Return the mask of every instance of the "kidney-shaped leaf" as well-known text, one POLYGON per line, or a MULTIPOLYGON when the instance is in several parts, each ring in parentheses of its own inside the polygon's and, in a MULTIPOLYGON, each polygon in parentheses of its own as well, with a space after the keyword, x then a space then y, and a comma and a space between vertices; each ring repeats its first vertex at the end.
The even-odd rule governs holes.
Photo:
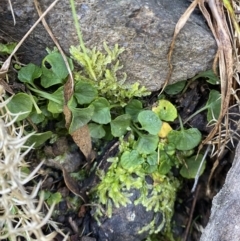
POLYGON ((91 83, 83 81, 78 81, 75 86, 75 88, 74 95, 77 100, 78 103, 81 104, 88 104, 92 102, 97 96, 97 90, 91 83))
POLYGON ((170 85, 166 86, 166 88, 164 89, 164 93, 165 92, 170 95, 175 95, 181 92, 184 88, 186 84, 186 80, 182 81, 180 81, 170 85))
POLYGON ((131 118, 130 115, 126 114, 116 117, 110 124, 111 128, 111 132, 114 137, 120 137, 124 135, 126 133, 127 129, 130 125, 131 118))
POLYGON ((153 110, 158 115, 161 120, 168 121, 174 121, 176 119, 177 115, 177 111, 175 107, 172 103, 167 100, 161 99, 163 100, 160 100, 157 107, 153 107, 152 111, 153 110))
POLYGON ((71 123, 69 127, 69 132, 70 134, 87 124, 91 119, 94 111, 94 107, 90 105, 86 108, 77 108, 70 106, 69 107, 70 111, 71 110, 72 115, 72 119, 71 123))
POLYGON ((159 140, 158 136, 156 135, 144 135, 140 136, 135 145, 136 150, 140 153, 143 154, 148 154, 152 153, 156 150, 159 140))
POLYGON ((11 100, 7 105, 8 109, 9 107, 10 112, 15 114, 19 114, 19 117, 16 119, 19 121, 24 119, 28 117, 30 114, 32 110, 33 105, 31 97, 27 94, 23 93, 19 93, 15 95, 14 95, 11 100))
POLYGON ((98 98, 91 104, 94 108, 94 112, 92 118, 93 121, 100 124, 106 124, 110 122, 111 121, 110 106, 109 102, 104 98, 100 97, 101 98, 98 98))
POLYGON ((200 142, 202 137, 201 133, 198 129, 194 128, 189 128, 191 129, 176 131, 174 130, 170 131, 167 137, 169 142, 175 145, 176 149, 186 151, 186 150, 190 150, 194 148, 199 145, 200 142))
MULTIPOLYGON (((42 62, 42 69, 43 73, 41 77, 41 83, 43 87, 47 88, 51 86, 56 84, 60 84, 64 82, 64 81, 68 75, 68 71, 64 61, 63 58, 60 53, 56 52, 53 52, 45 57, 42 62)), ((72 62, 69 58, 68 60, 69 64, 72 70, 72 62)))
MULTIPOLYGON (((202 161, 203 155, 199 154, 198 156, 193 156, 186 160, 186 161, 185 165, 183 165, 180 171, 180 174, 185 178, 192 179, 190 178, 195 178, 199 168, 202 161)), ((199 174, 200 175, 202 174, 204 170, 206 165, 206 162, 205 159, 201 167, 199 174)))
POLYGON ((52 137, 53 133, 50 131, 46 131, 48 132, 41 133, 37 133, 33 135, 30 136, 26 142, 26 145, 29 146, 33 145, 33 143, 35 148, 36 148, 40 146, 46 142, 46 141, 52 137))
POLYGON ((136 167, 141 164, 145 161, 144 158, 142 158, 136 150, 132 150, 131 152, 129 151, 125 151, 122 155, 120 159, 120 162, 123 168, 127 169, 131 168, 136 167))
POLYGON ((132 100, 126 105, 125 109, 126 113, 130 115, 135 123, 137 120, 138 115, 141 110, 142 112, 142 105, 141 101, 133 99, 134 100, 132 100))
POLYGON ((138 120, 142 127, 142 129, 146 130, 148 132, 153 135, 157 134, 161 128, 162 123, 157 114, 150 110, 143 110, 145 111, 141 111, 138 116, 138 120))
POLYGON ((99 139, 104 137, 106 133, 106 132, 103 127, 104 126, 95 123, 92 123, 88 124, 88 125, 91 137, 99 139))
POLYGON ((42 74, 42 72, 41 68, 31 63, 21 68, 18 73, 18 78, 21 82, 25 83, 32 84, 34 80, 35 79, 39 78, 42 74))

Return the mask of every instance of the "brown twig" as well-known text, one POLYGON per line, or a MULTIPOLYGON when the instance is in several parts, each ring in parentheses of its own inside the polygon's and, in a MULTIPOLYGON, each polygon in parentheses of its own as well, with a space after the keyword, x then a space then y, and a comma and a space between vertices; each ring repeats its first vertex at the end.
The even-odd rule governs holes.
POLYGON ((192 221, 193 215, 195 208, 196 203, 199 192, 201 186, 199 185, 196 190, 196 193, 195 193, 191 208, 190 215, 188 221, 187 227, 186 227, 183 239, 183 241, 187 241, 187 240, 189 233, 190 228, 192 221))
POLYGON ((8 71, 11 61, 12 58, 17 51, 20 47, 22 44, 34 29, 38 24, 47 14, 55 5, 59 0, 55 0, 47 9, 42 15, 34 24, 24 36, 16 46, 13 51, 7 59, 3 64, 0 70, 0 77, 5 77, 8 71))
MULTIPOLYGON (((70 77, 71 83, 71 90, 73 93, 74 83, 72 72, 68 62, 67 58, 58 41, 53 34, 50 28, 45 19, 46 18, 42 18, 42 22, 44 27, 53 41, 57 47, 62 56, 68 71, 70 77)), ((38 0, 34 0, 34 3, 39 16, 40 18, 43 14, 41 8, 39 4, 38 0)))

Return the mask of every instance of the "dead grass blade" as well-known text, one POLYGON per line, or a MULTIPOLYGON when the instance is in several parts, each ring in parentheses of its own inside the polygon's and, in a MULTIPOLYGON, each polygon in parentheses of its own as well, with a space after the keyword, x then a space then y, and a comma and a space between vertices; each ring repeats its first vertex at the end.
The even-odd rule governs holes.
POLYGON ((8 1, 10 8, 13 19, 14 24, 15 26, 16 22, 15 16, 12 5, 11 0, 8 0, 8 1))
POLYGON ((170 47, 168 54, 168 68, 169 68, 165 83, 164 82, 164 86, 162 88, 161 93, 163 92, 165 88, 168 84, 172 74, 173 68, 171 63, 172 57, 173 52, 176 40, 178 35, 180 31, 184 26, 189 18, 192 12, 193 12, 197 5, 199 1, 200 0, 194 0, 185 12, 180 18, 175 27, 174 34, 171 42, 170 47))
MULTIPOLYGON (((57 47, 63 58, 64 62, 66 66, 70 77, 71 83, 71 89, 73 93, 74 84, 74 81, 71 69, 68 62, 67 58, 58 41, 53 34, 50 28, 45 19, 46 18, 42 18, 42 22, 44 27, 53 41, 57 47)), ((34 0, 34 3, 39 16, 40 18, 42 15, 43 14, 39 3, 38 0, 34 0)))
MULTIPOLYGON (((212 24, 209 24, 211 20, 207 19, 209 25, 217 41, 219 54, 219 71, 221 83, 221 96, 222 94, 221 103, 221 112, 217 122, 215 126, 207 138, 203 141, 203 145, 206 144, 210 144, 212 139, 219 129, 221 133, 221 123, 228 111, 231 93, 233 74, 233 65, 232 46, 230 33, 227 25, 225 16, 223 10, 223 5, 219 1, 218 5, 214 0, 209 0, 208 3, 210 9, 214 20, 214 29, 212 24)), ((206 13, 206 8, 204 7, 204 3, 201 3, 200 8, 203 11, 204 17, 206 13)), ((225 127, 228 128, 228 126, 225 127)))
MULTIPOLYGON (((237 68, 234 64, 237 60, 238 63, 238 56, 233 57, 233 46, 234 40, 228 25, 224 11, 224 5, 229 11, 230 18, 233 25, 236 29, 236 34, 238 38, 238 44, 239 42, 239 33, 240 33, 238 24, 234 15, 233 8, 228 0, 219 1, 215 0, 194 0, 192 3, 181 17, 176 25, 168 56, 169 69, 169 73, 165 82, 164 87, 167 85, 169 80, 171 76, 172 70, 171 60, 175 42, 178 34, 185 24, 189 18, 194 9, 198 5, 208 24, 209 28, 210 28, 218 46, 218 50, 213 63, 213 69, 217 74, 217 66, 218 68, 220 77, 221 85, 221 110, 220 115, 214 127, 205 140, 204 139, 200 146, 198 150, 202 149, 203 145, 213 145, 213 140, 216 135, 218 135, 218 148, 217 159, 211 171, 209 179, 210 180, 215 169, 218 164, 218 158, 220 154, 221 150, 224 150, 223 145, 225 146, 227 141, 226 139, 228 135, 228 112, 230 101, 231 94, 233 91, 233 82, 234 70, 239 69, 239 64, 237 68), (222 122, 225 117, 224 125, 226 134, 221 137, 221 128, 222 122), (205 6, 208 5, 208 8, 205 6)), ((234 47, 235 55, 238 51, 234 47)), ((239 75, 235 73, 235 77, 239 75)))
POLYGON ((228 112, 233 82, 233 68, 234 64, 232 52, 232 45, 230 33, 226 20, 223 8, 223 4, 221 2, 217 3, 213 0, 209 0, 208 5, 211 11, 213 20, 213 25, 210 18, 205 16, 209 16, 203 2, 199 6, 207 21, 209 26, 212 31, 217 42, 218 47, 219 71, 221 83, 221 110, 220 115, 215 126, 204 141, 203 141, 202 145, 207 144, 212 144, 214 136, 218 133, 218 151, 217 158, 211 170, 208 181, 208 189, 207 187, 208 194, 210 189, 209 187, 211 179, 215 170, 219 163, 219 158, 221 150, 225 149, 222 147, 226 145, 226 139, 228 135, 228 112), (224 138, 224 142, 221 141, 221 123, 225 117, 225 124, 226 134, 224 138))
POLYGON ((11 54, 3 64, 0 70, 0 77, 3 78, 5 77, 8 71, 11 61, 11 60, 13 56, 17 51, 19 48, 30 34, 38 24, 47 14, 55 5, 59 0, 55 0, 46 10, 42 15, 34 24, 24 36, 21 40, 16 46, 11 54))

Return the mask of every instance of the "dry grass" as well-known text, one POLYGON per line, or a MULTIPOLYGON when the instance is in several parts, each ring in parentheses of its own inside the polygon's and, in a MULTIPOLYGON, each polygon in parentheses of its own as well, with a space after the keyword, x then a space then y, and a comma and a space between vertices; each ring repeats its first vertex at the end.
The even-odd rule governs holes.
POLYGON ((23 127, 15 127, 15 121, 18 116, 14 116, 8 111, 7 104, 11 99, 4 100, 4 91, 1 85, 0 88, 0 114, 1 112, 0 121, 0 240, 7 239, 13 241, 17 240, 21 237, 23 237, 27 240, 35 240, 48 241, 52 240, 56 234, 56 231, 46 236, 42 231, 42 227, 47 223, 51 216, 54 206, 51 207, 47 215, 41 214, 41 209, 44 203, 43 195, 38 201, 37 196, 41 183, 32 188, 32 192, 26 191, 26 184, 34 178, 42 164, 41 162, 31 173, 28 174, 22 170, 28 166, 24 159, 26 155, 32 148, 24 145, 29 136, 23 136, 23 127))

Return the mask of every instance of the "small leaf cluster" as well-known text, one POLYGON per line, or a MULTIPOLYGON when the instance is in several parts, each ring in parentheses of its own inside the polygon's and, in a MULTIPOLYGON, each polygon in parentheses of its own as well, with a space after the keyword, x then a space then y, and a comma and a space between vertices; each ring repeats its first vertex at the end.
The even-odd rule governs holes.
MULTIPOLYGON (((132 98, 147 95, 149 94, 144 87, 140 88, 138 83, 128 86, 124 84, 127 75, 123 74, 124 78, 120 80, 117 71, 121 69, 117 59, 119 55, 124 50, 116 45, 112 51, 104 44, 107 55, 95 49, 85 49, 85 52, 81 52, 79 48, 71 47, 70 51, 74 59, 80 63, 83 68, 80 72, 74 71, 74 76, 75 80, 74 87, 74 91, 72 97, 67 104, 72 114, 72 120, 68 130, 70 134, 89 123, 92 138, 102 138, 108 135, 110 130, 110 136, 120 136, 124 134, 130 122, 130 116, 122 112, 123 106, 132 98), (124 115, 119 115, 119 111, 124 115), (119 127, 123 127, 120 131, 119 127)), ((40 67, 31 63, 26 66, 21 68, 18 73, 18 79, 26 85, 27 93, 22 92, 18 93, 12 97, 8 107, 12 113, 21 113, 18 118, 18 122, 27 118, 34 124, 44 126, 51 120, 59 120, 59 126, 63 126, 60 121, 64 119, 63 115, 64 97, 64 85, 68 76, 68 72, 61 54, 54 50, 49 52, 49 54, 44 58, 40 67)), ((48 132, 41 136, 41 143, 39 135, 34 141, 38 139, 39 145, 45 142, 52 134, 48 132)), ((69 65, 73 71, 73 63, 71 59, 68 59, 69 65)))
MULTIPOLYGON (((132 99, 125 107, 124 119, 117 124, 116 134, 120 139, 119 154, 114 158, 109 158, 108 161, 112 163, 110 167, 106 173, 101 170, 97 170, 101 181, 92 191, 93 199, 105 207, 104 213, 110 218, 112 214, 112 207, 126 206, 130 202, 130 197, 131 189, 135 189, 140 190, 140 195, 138 199, 134 201, 135 205, 140 204, 144 205, 147 210, 152 210, 156 213, 162 213, 165 218, 167 233, 170 229, 170 222, 173 212, 173 208, 176 196, 176 191, 179 186, 179 181, 172 176, 171 169, 174 167, 180 169, 180 174, 186 178, 194 178, 197 172, 203 155, 198 156, 194 155, 194 148, 198 146, 201 140, 201 133, 195 128, 186 129, 181 125, 181 130, 168 130, 163 139, 159 134, 162 130, 164 124, 173 122, 177 117, 177 110, 168 100, 160 100, 155 107, 151 110, 143 108, 142 103, 138 100, 132 99), (147 177, 151 177, 153 184, 147 182, 147 177)), ((163 223, 157 228, 154 221, 150 224, 144 227, 143 231, 147 230, 151 233, 161 231, 163 223)), ((98 219, 103 213, 102 209, 96 207, 95 218, 98 219)), ((203 164, 201 172, 205 169, 203 164)))
MULTIPOLYGON (((159 100, 157 106, 152 108, 154 110, 144 110, 140 101, 133 99, 125 108, 126 113, 131 117, 130 121, 130 125, 126 125, 123 121, 118 129, 132 133, 120 148, 121 149, 120 164, 124 169, 129 170, 137 168, 140 166, 143 168, 144 172, 148 174, 157 171, 159 174, 164 175, 168 174, 173 167, 177 167, 182 169, 189 168, 186 164, 189 158, 193 159, 192 155, 194 154, 194 148, 198 146, 201 140, 202 136, 198 129, 194 128, 185 129, 181 124, 181 130, 172 130, 169 124, 175 120, 177 116, 177 110, 168 100, 159 100), (169 129, 164 127, 168 125, 169 129)), ((186 178, 192 178, 193 173, 197 173, 197 169, 187 170, 192 175, 186 175, 185 172, 179 172, 186 178)), ((196 168, 201 162, 196 161, 196 168)))
POLYGON ((124 48, 119 48, 117 44, 115 46, 112 51, 104 41, 103 46, 106 53, 96 50, 96 48, 91 49, 78 47, 79 48, 71 46, 70 51, 72 58, 83 68, 80 72, 75 72, 75 78, 78 82, 83 80, 92 84, 95 89, 100 93, 100 96, 104 97, 112 104, 119 104, 122 106, 126 106, 126 101, 134 97, 141 97, 150 94, 145 87, 140 87, 138 82, 131 85, 124 84, 127 77, 126 72, 120 71, 123 67, 119 62, 118 58, 120 54, 124 51, 124 48))

